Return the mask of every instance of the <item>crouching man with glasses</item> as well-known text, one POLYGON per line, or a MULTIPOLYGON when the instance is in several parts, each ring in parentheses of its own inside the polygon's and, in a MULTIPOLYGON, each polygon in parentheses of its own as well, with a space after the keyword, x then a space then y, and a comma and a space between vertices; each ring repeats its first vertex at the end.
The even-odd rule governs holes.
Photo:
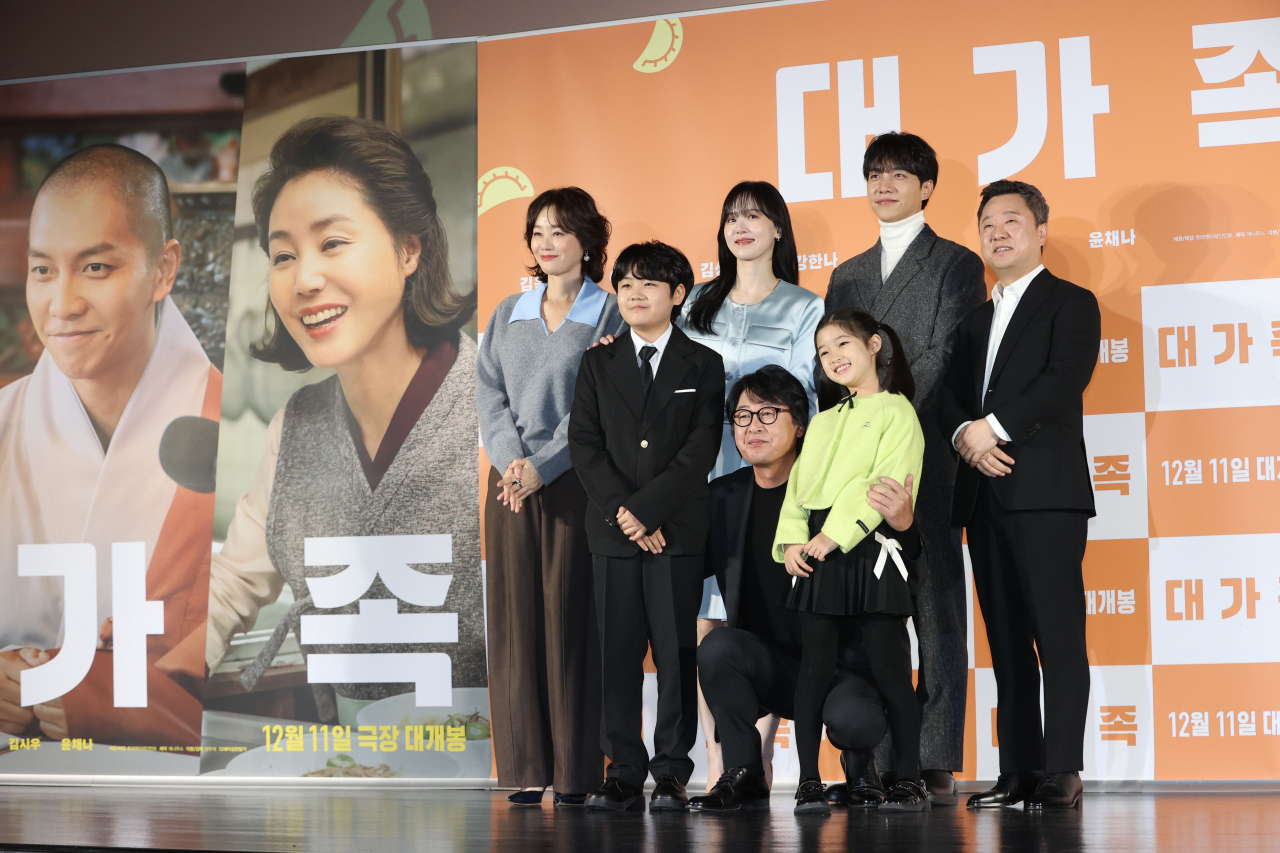
MULTIPOLYGON (((773 561, 771 551, 788 479, 809 421, 809 401, 802 384, 783 368, 771 364, 736 381, 729 394, 727 406, 739 452, 750 465, 710 483, 710 522, 705 554, 708 572, 716 575, 727 612, 727 626, 713 630, 698 647, 698 673, 703 692, 713 715, 727 770, 707 795, 690 799, 693 811, 725 811, 767 807, 769 794, 756 720, 771 713, 791 720, 801 655, 798 614, 783 605, 791 580, 782 564, 773 561)), ((886 733, 886 718, 859 635, 841 637, 840 665, 823 710, 829 740, 841 750, 850 790, 849 806, 875 806, 885 799, 870 754, 886 733)), ((910 488, 887 480, 875 487, 877 504, 895 529, 912 524, 910 488)))

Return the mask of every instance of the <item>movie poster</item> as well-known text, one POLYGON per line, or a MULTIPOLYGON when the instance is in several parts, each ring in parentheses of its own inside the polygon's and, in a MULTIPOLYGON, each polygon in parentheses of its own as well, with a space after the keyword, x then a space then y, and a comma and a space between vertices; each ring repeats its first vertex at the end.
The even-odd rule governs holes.
POLYGON ((0 774, 188 775, 199 769, 217 424, 220 410, 244 80, 242 64, 66 79, 0 87, 0 519, 0 774))
POLYGON ((202 772, 234 776, 431 777, 490 778, 491 762, 479 524, 475 390, 475 47, 461 44, 250 63, 236 212, 210 592, 202 772))

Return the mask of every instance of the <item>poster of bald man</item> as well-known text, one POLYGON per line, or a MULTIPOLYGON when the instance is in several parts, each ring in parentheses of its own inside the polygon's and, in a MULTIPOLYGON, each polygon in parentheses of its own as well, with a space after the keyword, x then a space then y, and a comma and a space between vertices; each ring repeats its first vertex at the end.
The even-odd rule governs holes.
POLYGON ((196 774, 199 765, 214 485, 244 66, 204 67, 0 86, 0 510, 0 773, 196 774))

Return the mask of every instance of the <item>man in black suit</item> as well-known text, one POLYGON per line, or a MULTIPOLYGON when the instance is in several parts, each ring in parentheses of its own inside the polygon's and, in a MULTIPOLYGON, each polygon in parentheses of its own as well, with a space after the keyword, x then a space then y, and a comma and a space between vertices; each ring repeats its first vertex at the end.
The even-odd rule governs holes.
POLYGON ((1029 807, 1077 807, 1080 802, 1084 736, 1090 683, 1081 564, 1094 505, 1083 435, 1083 394, 1095 367, 1100 337, 1100 312, 1093 293, 1050 274, 1040 261, 1048 230, 1048 206, 1039 190, 1026 183, 1004 180, 984 188, 978 213, 983 258, 999 278, 990 300, 962 320, 939 405, 939 424, 965 463, 957 474, 952 522, 966 528, 977 593, 986 624, 998 692, 997 728, 1001 775, 993 790, 970 797, 969 807, 1011 805, 1025 799, 1029 807), (1040 713, 1040 671, 1044 676, 1044 722, 1040 713))
MULTIPOLYGON (((737 449, 751 466, 711 481, 710 522, 706 550, 707 569, 716 574, 727 610, 727 626, 713 630, 698 647, 699 675, 722 747, 726 771, 708 794, 689 801, 699 811, 725 811, 765 807, 769 799, 756 720, 764 713, 794 719, 794 700, 801 661, 799 617, 783 604, 792 579, 772 555, 772 545, 789 478, 809 417, 808 399, 801 383, 781 366, 769 365, 736 381, 725 408, 733 423, 737 449)), ((840 747, 848 781, 845 803, 872 808, 885 800, 870 753, 886 732, 886 716, 856 627, 841 641, 840 664, 822 712, 830 741, 840 747)), ((912 523, 911 481, 904 487, 885 477, 868 498, 893 526, 906 530, 912 523)))
POLYGON ((693 269, 681 252, 660 242, 630 245, 618 257, 611 275, 621 313, 631 332, 583 354, 568 431, 571 460, 589 498, 586 527, 593 563, 601 646, 603 694, 602 747, 611 762, 602 788, 585 799, 587 809, 644 809, 642 785, 650 772, 656 781, 649 808, 681 811, 688 806, 684 787, 695 766, 689 756, 697 731, 696 619, 702 596, 702 557, 707 531, 708 475, 714 465, 721 440, 724 366, 719 354, 688 339, 673 323, 693 282, 693 269), (658 697, 653 759, 649 758, 641 736, 643 664, 649 646, 657 669, 658 697))
MULTIPOLYGON (((925 221, 925 210, 939 178, 936 154, 925 140, 912 134, 891 132, 877 136, 865 151, 863 169, 871 210, 880 222, 880 238, 873 247, 841 264, 832 274, 826 298, 826 311, 848 306, 863 310, 897 330, 916 383, 915 407, 925 436, 924 467, 915 511, 928 554, 928 568, 918 587, 914 624, 919 646, 920 668, 917 691, 921 706, 921 770, 931 801, 938 806, 956 804, 954 772, 963 768, 963 746, 968 677, 966 586, 960 534, 950 523, 956 461, 947 437, 937 428, 936 400, 951 354, 955 328, 962 318, 986 299, 982 260, 969 249, 938 236, 925 221)), ((876 752, 882 766, 893 766, 887 740, 876 752)), ((846 792, 840 785, 828 788, 828 799, 838 804, 846 792)))

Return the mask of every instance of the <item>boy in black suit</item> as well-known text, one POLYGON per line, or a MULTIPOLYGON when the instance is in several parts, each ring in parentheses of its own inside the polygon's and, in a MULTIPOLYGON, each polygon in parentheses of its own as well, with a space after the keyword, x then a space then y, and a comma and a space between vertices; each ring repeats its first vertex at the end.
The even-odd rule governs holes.
POLYGON ((650 809, 687 809, 686 784, 694 766, 688 754, 697 736, 696 617, 701 600, 708 511, 707 475, 714 466, 721 436, 725 387, 723 364, 719 354, 690 340, 673 323, 694 280, 691 265, 681 252, 657 241, 629 246, 619 255, 611 275, 621 313, 631 331, 584 354, 578 375, 568 434, 572 463, 588 494, 587 535, 593 558, 603 669, 602 747, 611 762, 605 782, 584 802, 588 809, 644 809, 642 785, 650 771, 656 781, 650 809), (649 646, 657 669, 658 699, 652 761, 641 738, 643 662, 649 646))

